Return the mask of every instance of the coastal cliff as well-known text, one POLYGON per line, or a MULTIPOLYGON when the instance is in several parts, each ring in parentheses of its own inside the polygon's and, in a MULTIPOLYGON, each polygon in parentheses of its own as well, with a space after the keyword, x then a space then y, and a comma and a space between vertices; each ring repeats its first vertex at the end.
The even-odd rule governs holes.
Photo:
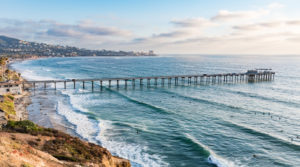
POLYGON ((60 131, 54 129, 41 127, 26 119, 28 118, 28 112, 26 111, 26 107, 30 102, 29 93, 24 91, 22 95, 9 95, 11 94, 3 95, 0 99, 0 166, 32 167, 34 166, 57 167, 81 166, 100 167, 129 167, 131 166, 129 161, 112 155, 108 150, 98 145, 81 140, 77 137, 73 137, 60 131))
MULTIPOLYGON (((69 167, 74 166, 78 167, 82 166, 97 167, 131 167, 129 160, 114 156, 106 149, 98 145, 84 141, 76 137, 71 136, 63 132, 50 128, 46 128, 39 126, 28 120, 28 112, 26 109, 31 102, 30 93, 24 90, 21 94, 13 94, 9 93, 0 95, 0 167, 12 166, 13 167, 32 167, 36 166, 53 167, 69 167)), ((8 70, 3 70, 3 66, 0 74, 2 74, 0 79, 8 80, 9 74, 17 74, 16 72, 8 70)), ((15 75, 18 76, 15 80, 23 80, 20 75, 15 75)))
POLYGON ((40 127, 30 121, 26 120, 24 121, 8 121, 7 125, 0 131, 0 166, 16 166, 27 167, 36 166, 59 167, 80 166, 103 167, 129 167, 131 166, 129 161, 112 155, 108 150, 95 144, 86 142, 54 129, 40 127))

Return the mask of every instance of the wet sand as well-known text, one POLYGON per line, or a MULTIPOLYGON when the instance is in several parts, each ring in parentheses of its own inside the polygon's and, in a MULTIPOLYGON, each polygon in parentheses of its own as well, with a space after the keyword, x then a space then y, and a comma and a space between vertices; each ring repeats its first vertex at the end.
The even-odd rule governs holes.
POLYGON ((74 136, 78 136, 74 133, 74 126, 67 122, 64 117, 58 114, 56 109, 57 107, 56 101, 52 99, 58 98, 57 97, 55 93, 57 92, 53 91, 45 91, 42 90, 38 91, 32 91, 30 98, 31 98, 31 104, 27 107, 28 115, 28 119, 41 126, 49 128, 53 128, 64 132, 74 136))

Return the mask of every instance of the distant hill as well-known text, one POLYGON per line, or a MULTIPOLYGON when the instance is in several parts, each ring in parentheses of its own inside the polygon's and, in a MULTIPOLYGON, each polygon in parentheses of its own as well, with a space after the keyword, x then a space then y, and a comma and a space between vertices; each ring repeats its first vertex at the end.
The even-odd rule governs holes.
POLYGON ((6 46, 18 44, 20 40, 17 39, 4 36, 0 36, 0 47, 6 47, 6 46))
POLYGON ((8 56, 18 58, 22 58, 35 56, 40 57, 65 57, 88 56, 155 56, 157 55, 152 52, 154 51, 144 52, 138 52, 128 51, 130 52, 122 51, 99 50, 93 50, 83 49, 75 47, 55 45, 51 45, 43 43, 29 42, 5 36, 0 36, 0 56, 8 56))

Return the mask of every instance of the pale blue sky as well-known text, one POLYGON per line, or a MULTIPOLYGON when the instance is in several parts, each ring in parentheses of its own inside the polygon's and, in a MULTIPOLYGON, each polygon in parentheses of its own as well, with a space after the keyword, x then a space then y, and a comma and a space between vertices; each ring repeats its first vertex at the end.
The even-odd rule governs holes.
MULTIPOLYGON (((173 53, 175 47, 179 52, 202 53, 214 53, 219 51, 212 51, 214 41, 220 39, 224 39, 235 32, 237 26, 248 26, 252 24, 259 24, 262 22, 269 22, 280 21, 286 26, 281 28, 281 33, 287 33, 291 31, 283 30, 288 27, 285 21, 295 21, 300 20, 300 13, 298 8, 300 4, 299 0, 216 0, 114 0, 110 1, 92 0, 0 0, 0 34, 11 36, 28 40, 51 43, 57 43, 65 45, 72 45, 96 49, 104 49, 144 50, 153 49, 163 53, 173 53), (198 41, 209 40, 210 46, 203 47, 203 43, 198 41), (213 19, 219 15, 222 15, 222 19, 213 19), (180 33, 187 38, 180 38, 180 33), (204 27, 203 19, 206 19, 204 27), (18 33, 12 33, 14 29, 18 33), (179 43, 182 48, 178 49, 179 43), (200 50, 197 46, 202 46, 200 50), (245 22, 246 18, 250 20, 245 22)), ((235 53, 239 51, 228 46, 227 48, 221 48, 219 52, 235 53)))

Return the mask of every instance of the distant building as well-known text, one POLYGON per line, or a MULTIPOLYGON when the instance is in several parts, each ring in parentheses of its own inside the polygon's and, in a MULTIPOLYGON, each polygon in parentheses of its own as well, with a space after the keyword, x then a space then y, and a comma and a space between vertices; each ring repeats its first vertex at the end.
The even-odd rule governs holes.
POLYGON ((3 95, 8 93, 15 94, 22 94, 22 88, 21 84, 14 82, 0 82, 0 95, 3 95))

